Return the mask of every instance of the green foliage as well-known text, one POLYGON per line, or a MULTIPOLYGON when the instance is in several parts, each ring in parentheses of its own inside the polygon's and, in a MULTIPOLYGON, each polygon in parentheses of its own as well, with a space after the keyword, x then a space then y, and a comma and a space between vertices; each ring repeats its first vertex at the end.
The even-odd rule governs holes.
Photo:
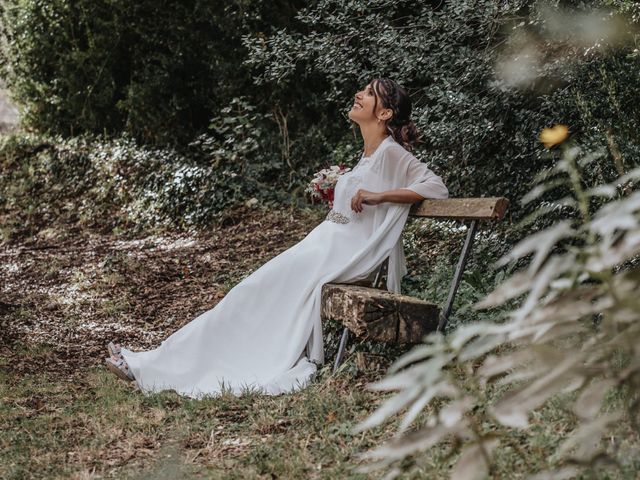
MULTIPOLYGON (((408 273, 403 279, 402 290, 404 294, 438 304, 442 307, 446 302, 457 262, 460 256, 468 228, 459 221, 442 221, 419 219, 409 221, 403 232, 403 241, 407 258, 408 273)), ((509 225, 501 224, 487 228, 481 228, 476 234, 472 253, 469 258, 455 298, 453 308, 447 323, 447 331, 452 331, 462 324, 497 318, 499 312, 495 311, 488 312, 472 309, 473 305, 483 298, 505 279, 513 267, 493 269, 493 265, 508 249, 513 240, 509 225)))
MULTIPOLYGON (((442 174, 453 196, 503 195, 512 199, 522 197, 535 174, 552 162, 537 142, 539 130, 553 123, 566 123, 585 147, 607 146, 608 152, 589 174, 596 181, 609 181, 637 164, 640 148, 635 138, 640 116, 633 86, 640 83, 639 53, 632 43, 622 43, 607 50, 585 46, 569 24, 554 27, 542 2, 479 0, 434 2, 320 0, 304 5, 297 1, 229 0, 215 4, 194 0, 185 3, 153 2, 38 0, 3 0, 2 5, 0 68, 21 108, 26 126, 66 136, 89 132, 114 135, 124 132, 145 143, 188 143, 196 138, 221 155, 242 155, 243 173, 268 188, 288 189, 298 198, 313 172, 336 162, 352 166, 360 146, 345 114, 356 90, 378 75, 391 76, 407 86, 414 100, 416 120, 425 140, 417 155, 442 174), (523 86, 508 68, 527 56, 532 44, 538 47, 529 84, 523 86)), ((592 6, 610 7, 637 26, 640 15, 636 2, 603 0, 590 2, 564 1, 553 12, 572 5, 586 15, 592 6)), ((624 25, 624 31, 637 40, 637 30, 624 25)), ((511 212, 517 218, 526 212, 517 206, 511 212)))
POLYGON ((86 133, 127 133, 144 142, 161 143, 186 142, 206 129, 210 119, 235 96, 248 92, 260 103, 261 95, 253 90, 249 71, 242 67, 243 49, 240 39, 242 32, 250 31, 257 34, 288 23, 295 10, 295 1, 231 0, 212 2, 197 0, 178 2, 150 0, 132 2, 119 0, 78 1, 60 0, 3 0, 0 4, 0 37, 4 38, 0 59, 0 77, 5 77, 16 101, 21 105, 24 124, 42 131, 68 136, 86 133))
MULTIPOLYGON (((205 137, 192 142, 187 151, 165 148, 144 147, 127 137, 114 140, 86 135, 69 139, 34 135, 14 134, 0 140, 0 173, 3 179, 0 185, 0 217, 4 219, 4 237, 10 237, 17 233, 33 233, 50 226, 73 225, 109 230, 114 228, 139 229, 167 226, 185 228, 194 225, 202 226, 216 220, 220 213, 254 196, 267 204, 287 202, 283 192, 273 189, 265 189, 244 175, 242 163, 227 151, 222 155, 205 137)), ((243 145, 233 144, 238 149, 243 145)))
MULTIPOLYGON (((608 145, 612 136, 628 169, 636 165, 640 150, 634 136, 640 115, 634 89, 627 87, 640 83, 639 57, 627 48, 605 58, 593 52, 585 56, 568 43, 565 50, 574 52, 570 67, 553 53, 566 45, 544 40, 549 21, 535 9, 539 2, 453 1, 420 3, 400 1, 378 0, 372 2, 321 0, 300 11, 297 16, 299 27, 280 30, 266 39, 246 35, 244 44, 250 51, 247 63, 256 69, 256 83, 272 89, 284 98, 287 92, 297 92, 301 83, 309 86, 304 99, 314 108, 323 103, 346 120, 327 125, 325 130, 337 138, 348 124, 345 117, 355 91, 377 76, 391 76, 408 88, 415 102, 415 118, 425 141, 419 155, 443 175, 453 196, 478 196, 503 195, 513 199, 523 195, 537 172, 550 164, 537 140, 537 133, 550 123, 566 123, 585 145, 608 145), (525 31, 541 38, 542 57, 535 86, 522 89, 501 78, 498 66, 520 50, 516 39, 525 31)), ((604 158, 595 173, 606 181, 616 177, 612 155, 604 158)), ((628 10, 636 8, 625 2, 615 2, 615 7, 635 19, 628 10)), ((613 2, 590 2, 594 5, 613 2)), ((288 103, 297 102, 295 95, 288 103)))
MULTIPOLYGON (((63 0, 5 0, 0 5, 0 77, 5 76, 15 101, 21 106, 23 124, 29 128, 66 137, 87 133, 119 137, 120 133, 146 144, 201 144, 215 161, 240 163, 242 175, 266 190, 290 189, 295 196, 302 196, 302 187, 318 166, 328 165, 327 155, 335 145, 335 138, 327 138, 335 119, 321 102, 308 102, 307 92, 315 88, 311 82, 286 91, 254 86, 248 66, 243 64, 247 50, 241 42, 242 33, 251 32, 259 43, 272 29, 290 24, 299 1, 232 0, 214 3, 195 0, 184 3, 147 1, 133 3, 120 1, 70 2, 63 0)), ((355 155, 352 148, 349 164, 355 155)))

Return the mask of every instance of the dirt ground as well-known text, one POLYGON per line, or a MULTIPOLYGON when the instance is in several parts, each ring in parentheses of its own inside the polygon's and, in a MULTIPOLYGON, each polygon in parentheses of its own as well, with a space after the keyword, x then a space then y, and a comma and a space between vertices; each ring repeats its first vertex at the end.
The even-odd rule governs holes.
POLYGON ((13 373, 47 370, 64 374, 80 368, 101 362, 106 353, 105 346, 111 339, 135 348, 152 348, 164 338, 203 312, 214 307, 230 288, 266 261, 299 241, 322 220, 321 212, 314 211, 305 213, 273 212, 267 215, 257 210, 247 209, 239 213, 237 223, 194 234, 166 234, 127 239, 120 237, 82 232, 65 239, 51 238, 4 246, 0 251, 0 356, 7 359, 13 373), (27 348, 47 344, 52 350, 43 364, 41 358, 36 366, 25 363, 15 347, 27 348))
MULTIPOLYGON (((50 231, 37 238, 2 246, 0 254, 0 478, 20 479, 169 478, 366 478, 351 471, 355 454, 373 445, 370 436, 360 435, 348 441, 350 428, 385 397, 365 390, 365 384, 382 376, 390 361, 373 354, 368 374, 330 375, 335 343, 327 345, 328 364, 323 367, 320 381, 296 394, 287 396, 250 395, 194 401, 169 392, 152 396, 141 395, 133 383, 129 386, 102 367, 108 341, 115 340, 135 349, 150 348, 201 313, 214 307, 235 284, 262 264, 304 238, 324 217, 322 210, 264 212, 246 208, 218 226, 195 234, 167 234, 130 238, 86 232, 50 231)), ((324 333, 338 339, 338 327, 324 333)))

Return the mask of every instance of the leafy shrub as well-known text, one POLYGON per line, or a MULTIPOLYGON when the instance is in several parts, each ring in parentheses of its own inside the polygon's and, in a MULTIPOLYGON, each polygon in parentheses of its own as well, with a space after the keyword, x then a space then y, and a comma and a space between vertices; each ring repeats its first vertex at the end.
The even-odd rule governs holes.
MULTIPOLYGON (((178 5, 161 2, 69 2, 65 0, 11 1, 1 3, 0 37, 4 38, 0 64, 22 109, 27 126, 71 136, 83 131, 116 135, 124 131, 139 142, 192 144, 181 151, 147 149, 159 161, 145 160, 114 181, 135 196, 128 199, 108 191, 108 181, 92 199, 107 204, 83 207, 84 223, 98 222, 100 213, 129 227, 135 222, 148 225, 171 221, 181 224, 204 224, 237 199, 266 194, 278 199, 287 190, 295 202, 302 197, 305 184, 317 169, 341 162, 351 167, 360 149, 355 130, 350 131, 346 111, 355 90, 377 75, 390 75, 408 86, 416 105, 415 117, 426 141, 417 154, 443 176, 453 196, 503 195, 512 199, 522 197, 534 175, 553 161, 543 153, 533 132, 561 120, 587 148, 608 147, 607 153, 584 174, 590 182, 606 182, 637 165, 640 147, 636 139, 640 116, 633 86, 640 83, 639 53, 623 46, 606 54, 575 44, 575 32, 549 37, 550 24, 540 2, 457 1, 412 3, 404 1, 320 0, 304 6, 290 1, 270 3, 254 0, 209 5, 197 0, 178 5), (505 70, 529 43, 539 45, 532 87, 514 85, 505 70)), ((56 178, 81 178, 74 188, 90 192, 95 179, 81 157, 66 163, 60 177, 47 177, 50 190, 56 178), (77 176, 68 171, 78 165, 77 176)), ((590 6, 610 6, 637 26, 640 11, 634 1, 561 2, 587 11, 590 6)), ((37 208, 24 196, 22 205, 33 214, 53 208, 42 202, 37 208)), ((511 215, 516 219, 528 212, 512 201, 511 215)), ((538 217, 528 229, 543 228, 548 217, 538 217)), ((15 175, 8 189, 18 195, 15 175)), ((25 159, 27 170, 40 160, 25 159)), ((117 146, 119 140, 100 140, 117 146)), ((78 214, 61 207, 70 217, 78 214)), ((66 183, 56 187, 68 192, 66 183)))
MULTIPOLYGON (((244 56, 240 35, 248 30, 256 34, 288 24, 295 10, 296 1, 228 0, 213 2, 198 0, 175 2, 163 0, 143 0, 134 2, 119 0, 5 0, 0 5, 0 77, 5 77, 15 99, 22 107, 22 119, 25 124, 42 132, 72 136, 87 133, 116 135, 124 132, 145 143, 184 144, 205 130, 211 118, 234 97, 246 92, 253 93, 250 73, 241 63, 244 56)), ((257 91, 253 98, 262 99, 257 91)))
MULTIPOLYGON (((426 144, 416 153, 442 175, 454 196, 502 195, 520 199, 534 175, 549 164, 532 134, 557 121, 569 125, 585 147, 608 146, 610 151, 589 174, 599 181, 609 181, 619 174, 619 167, 634 168, 640 153, 635 134, 640 116, 632 85, 640 83, 639 53, 619 44, 610 56, 575 42, 580 36, 568 28, 565 35, 553 28, 542 2, 477 0, 414 3, 405 1, 321 0, 311 2, 246 0, 211 4, 197 0, 178 4, 167 2, 69 2, 65 0, 4 1, 0 37, 4 38, 0 64, 28 126, 69 136, 85 132, 117 134, 125 132, 142 142, 186 144, 204 133, 219 145, 241 144, 243 168, 254 181, 302 196, 303 185, 317 169, 338 163, 352 165, 360 146, 345 114, 355 91, 376 75, 392 76, 408 87, 416 105, 415 117, 426 144), (539 45, 531 87, 523 88, 509 72, 515 58, 525 58, 530 45, 539 45)), ((591 2, 563 1, 550 14, 557 19, 563 6, 572 5, 584 12, 595 6, 613 8, 636 26, 640 18, 637 2, 604 0, 591 2)), ((511 213, 517 218, 527 212, 515 207, 511 213)))
POLYGON ((244 175, 241 162, 228 150, 220 157, 219 145, 205 136, 191 143, 188 150, 144 147, 131 138, 108 139, 86 135, 69 139, 37 135, 16 134, 0 139, 0 170, 3 180, 0 184, 0 217, 4 218, 5 238, 20 232, 33 233, 53 225, 71 224, 109 231, 114 228, 134 230, 167 226, 185 228, 196 225, 202 226, 218 219, 220 213, 254 196, 268 204, 286 202, 287 194, 274 188, 266 189, 244 175))
POLYGON ((117 138, 122 134, 144 144, 186 147, 191 142, 201 143, 217 159, 231 155, 226 161, 241 164, 242 174, 265 190, 287 189, 300 198, 304 184, 316 169, 328 163, 327 155, 335 145, 334 139, 327 140, 327 127, 334 123, 331 112, 321 103, 308 101, 307 92, 314 89, 314 84, 302 84, 296 89, 275 92, 253 84, 249 67, 243 64, 247 50, 242 46, 241 35, 249 31, 259 39, 275 28, 288 26, 300 2, 284 0, 273 2, 258 0, 226 1, 214 3, 197 0, 186 2, 70 2, 66 0, 9 0, 0 5, 0 77, 5 76, 15 101, 21 106, 23 126, 37 131, 68 138, 86 133, 117 138))

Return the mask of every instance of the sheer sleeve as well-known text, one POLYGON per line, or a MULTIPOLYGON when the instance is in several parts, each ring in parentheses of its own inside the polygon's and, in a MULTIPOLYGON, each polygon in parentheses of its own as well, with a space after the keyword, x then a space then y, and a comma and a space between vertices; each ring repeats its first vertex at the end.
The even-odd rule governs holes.
POLYGON ((424 198, 448 198, 448 191, 441 178, 428 168, 427 165, 421 162, 412 154, 397 144, 391 144, 383 153, 383 174, 385 185, 385 189, 408 189, 420 195, 424 198))
POLYGON ((448 189, 444 184, 440 176, 437 175, 415 157, 409 153, 408 157, 407 180, 407 186, 402 189, 407 189, 419 194, 424 198, 432 198, 441 199, 448 198, 448 189))

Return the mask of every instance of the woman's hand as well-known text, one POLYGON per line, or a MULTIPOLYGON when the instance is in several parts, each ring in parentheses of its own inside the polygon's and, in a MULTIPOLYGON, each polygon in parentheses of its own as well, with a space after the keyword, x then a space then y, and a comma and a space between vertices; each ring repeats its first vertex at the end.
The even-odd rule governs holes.
POLYGON ((383 197, 382 193, 378 193, 369 191, 363 189, 359 189, 356 193, 351 200, 351 208, 356 212, 361 212, 363 209, 362 205, 366 204, 369 205, 376 205, 383 202, 383 197))

